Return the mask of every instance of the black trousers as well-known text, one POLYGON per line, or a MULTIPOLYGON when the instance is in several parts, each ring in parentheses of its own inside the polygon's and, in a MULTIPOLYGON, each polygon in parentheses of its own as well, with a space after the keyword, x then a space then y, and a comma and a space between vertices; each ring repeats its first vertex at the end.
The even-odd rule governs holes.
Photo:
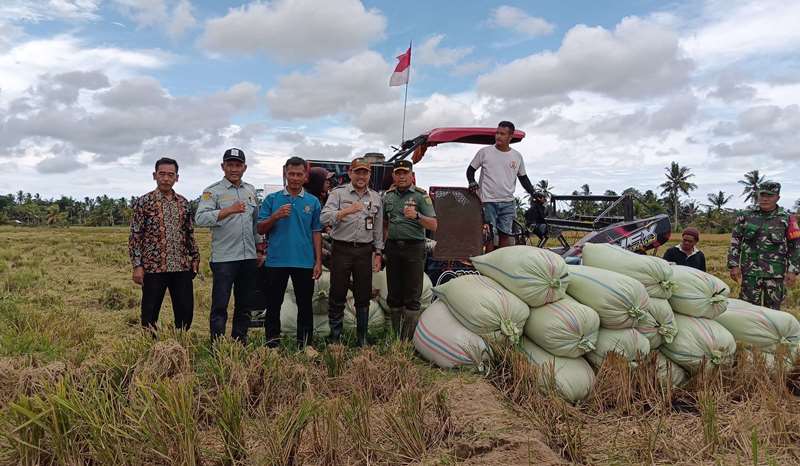
POLYGON ((297 307, 297 341, 300 346, 310 343, 313 333, 313 322, 312 299, 314 289, 313 268, 267 267, 267 306, 265 318, 265 333, 268 346, 276 346, 280 338, 280 313, 289 278, 292 280, 297 307))
POLYGON ((337 241, 334 240, 330 264, 329 319, 333 322, 340 322, 343 318, 345 303, 349 284, 351 277, 355 309, 369 308, 372 289, 372 269, 373 247, 372 243, 357 244, 337 241))
POLYGON ((180 272, 145 273, 142 286, 141 319, 142 326, 155 329, 166 290, 169 289, 174 314, 175 328, 188 330, 192 324, 194 303, 193 290, 193 281, 194 273, 190 271, 182 271, 180 272))
POLYGON ((256 285, 256 259, 225 262, 211 262, 210 266, 213 274, 212 297, 210 320, 210 332, 212 340, 224 334, 228 316, 228 306, 232 289, 234 296, 234 308, 231 337, 246 344, 250 318, 250 312, 253 307, 251 297, 256 285))
POLYGON ((402 240, 387 240, 385 248, 388 292, 387 303, 389 307, 396 308, 404 307, 410 311, 420 311, 420 299, 422 291, 425 262, 425 242, 421 240, 406 241, 402 240))

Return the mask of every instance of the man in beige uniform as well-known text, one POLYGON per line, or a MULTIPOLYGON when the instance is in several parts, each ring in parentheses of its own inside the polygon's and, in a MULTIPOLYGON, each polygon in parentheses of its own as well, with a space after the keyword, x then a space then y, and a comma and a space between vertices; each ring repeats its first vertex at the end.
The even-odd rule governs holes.
POLYGON ((380 271, 383 245, 383 213, 380 195, 368 187, 371 171, 370 163, 365 158, 356 158, 351 163, 349 174, 351 182, 338 187, 331 191, 321 214, 321 224, 332 227, 330 234, 333 240, 330 266, 331 272, 329 298, 330 341, 335 344, 340 340, 345 302, 349 281, 352 275, 352 285, 356 318, 357 346, 364 346, 366 342, 372 279, 372 271, 380 271))

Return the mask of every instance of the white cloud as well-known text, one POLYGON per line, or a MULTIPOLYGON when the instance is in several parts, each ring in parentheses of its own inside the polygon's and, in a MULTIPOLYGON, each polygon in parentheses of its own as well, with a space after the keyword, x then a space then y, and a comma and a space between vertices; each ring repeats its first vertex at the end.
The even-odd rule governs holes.
POLYGON ((702 23, 697 25, 681 43, 693 59, 702 67, 729 63, 764 54, 793 54, 800 46, 800 29, 797 22, 800 17, 800 3, 777 0, 706 0, 702 23))
POLYGON ((127 157, 140 155, 147 161, 166 150, 189 162, 196 161, 211 149, 217 149, 231 139, 242 143, 255 135, 253 128, 232 127, 231 120, 237 114, 254 109, 258 103, 260 88, 252 83, 243 82, 211 95, 190 97, 173 97, 152 78, 132 78, 109 85, 106 76, 75 76, 68 74, 52 77, 44 76, 40 84, 30 87, 24 98, 31 104, 0 118, 0 154, 11 154, 23 152, 30 147, 41 147, 44 142, 53 142, 49 154, 37 169, 43 171, 56 172, 78 167, 73 154, 84 153, 91 155, 95 161, 108 163, 127 157), (51 91, 53 82, 71 82, 85 92, 89 92, 93 99, 76 100, 51 91))
POLYGON ((340 143, 328 143, 317 140, 311 140, 307 139, 293 148, 292 154, 308 159, 350 160, 354 147, 352 145, 340 143))
POLYGON ((47 74, 52 75, 80 70, 102 69, 107 76, 114 78, 129 76, 137 70, 161 68, 171 61, 171 55, 158 50, 135 50, 110 47, 101 47, 91 48, 85 47, 82 40, 68 35, 63 35, 47 39, 36 39, 14 45, 4 53, 0 54, 0 78, 3 94, 0 94, 0 107, 3 101, 16 97, 33 83, 37 82, 39 76, 47 74))
POLYGON ((191 3, 187 0, 180 0, 174 8, 171 20, 167 27, 167 32, 170 37, 174 38, 178 38, 184 35, 185 32, 198 24, 193 14, 191 3))
POLYGON ((139 28, 162 28, 172 40, 180 38, 190 29, 198 24, 193 14, 193 8, 190 0, 112 0, 119 10, 134 21, 139 28))
POLYGON ((378 53, 367 51, 340 62, 328 60, 318 63, 309 74, 293 73, 279 78, 277 85, 267 93, 267 100, 271 114, 275 117, 284 119, 301 118, 313 118, 341 113, 354 112, 368 104, 387 101, 395 95, 387 85, 387 80, 392 68, 378 53))
POLYGON ((472 53, 474 47, 458 47, 454 48, 442 47, 440 45, 445 36, 444 34, 436 34, 423 42, 416 50, 416 55, 413 60, 418 64, 423 65, 431 65, 437 67, 455 65, 460 62, 463 58, 472 53))
POLYGON ((155 26, 164 23, 168 20, 168 8, 166 0, 112 0, 122 12, 131 18, 140 27, 144 27, 155 26))
POLYGON ((0 10, 0 20, 24 21, 35 22, 55 20, 91 20, 98 19, 97 11, 102 0, 3 0, 0 10))
POLYGON ((489 25, 496 28, 510 30, 525 36, 530 37, 542 36, 551 34, 556 27, 551 23, 542 18, 531 16, 521 9, 512 6, 502 5, 492 11, 489 25))
MULTIPOLYGON (((405 134, 406 139, 414 137, 437 127, 474 125, 479 121, 478 110, 473 105, 474 95, 455 96, 451 95, 434 94, 425 99, 410 101, 407 107, 405 134)), ((401 138, 402 120, 402 102, 398 99, 388 102, 368 105, 358 114, 354 118, 354 124, 365 133, 380 137, 384 142, 398 144, 401 138)))
POLYGON ((775 159, 796 162, 800 159, 800 148, 797 143, 797 134, 800 134, 800 106, 793 104, 783 107, 776 105, 761 105, 750 107, 739 114, 735 123, 731 122, 722 123, 715 130, 715 134, 719 136, 737 137, 714 145, 709 149, 711 153, 724 157, 738 157, 765 156, 775 159))
POLYGON ((490 64, 489 60, 478 60, 476 61, 472 61, 464 62, 454 66, 452 71, 454 75, 461 76, 467 76, 476 74, 481 72, 489 68, 490 64))
POLYGON ((53 144, 48 151, 49 155, 43 158, 37 163, 35 167, 38 172, 44 174, 48 174, 67 173, 86 168, 86 164, 79 161, 77 156, 71 148, 62 144, 53 144))
POLYGON ((588 91, 623 99, 651 97, 671 92, 687 85, 693 65, 691 61, 685 58, 679 46, 676 34, 660 25, 635 17, 626 17, 611 32, 601 27, 576 26, 567 32, 558 51, 554 52, 541 52, 498 66, 496 70, 480 77, 478 81, 478 88, 482 93, 507 98, 528 98, 563 95, 572 91, 588 91))
POLYGON ((364 49, 372 42, 383 37, 387 19, 376 9, 367 10, 359 0, 327 0, 323 2, 312 0, 274 0, 266 3, 254 2, 237 9, 231 9, 226 16, 207 20, 200 44, 208 50, 217 53, 240 53, 247 54, 262 53, 287 62, 299 62, 327 58, 339 58, 364 49))
POLYGON ((730 71, 720 73, 716 88, 709 93, 709 97, 717 98, 727 103, 738 101, 750 101, 756 96, 757 92, 756 88, 743 82, 743 79, 734 72, 730 71))

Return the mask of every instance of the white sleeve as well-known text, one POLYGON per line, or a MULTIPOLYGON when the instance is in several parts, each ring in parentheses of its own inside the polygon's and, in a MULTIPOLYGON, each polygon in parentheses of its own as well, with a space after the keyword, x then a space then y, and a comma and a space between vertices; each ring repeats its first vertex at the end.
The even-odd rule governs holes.
POLYGON ((483 149, 480 149, 476 154, 470 163, 470 165, 473 169, 477 170, 482 166, 484 158, 484 153, 483 149))
POLYGON ((520 153, 519 158, 519 165, 518 169, 517 176, 524 176, 527 174, 525 169, 524 160, 520 153))

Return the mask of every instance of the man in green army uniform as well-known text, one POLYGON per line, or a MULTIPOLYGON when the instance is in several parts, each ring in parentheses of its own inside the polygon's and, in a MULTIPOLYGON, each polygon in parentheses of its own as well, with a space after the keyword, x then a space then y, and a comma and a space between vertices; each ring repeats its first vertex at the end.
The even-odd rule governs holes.
POLYGON ((758 198, 758 205, 738 216, 733 230, 728 258, 731 279, 741 283, 740 299, 755 304, 779 310, 785 294, 785 286, 793 287, 800 265, 800 232, 797 227, 796 219, 777 205, 781 186, 778 182, 765 182, 759 187, 758 198))
POLYGON ((383 198, 386 266, 388 293, 387 299, 393 329, 402 339, 409 340, 413 335, 420 312, 420 299, 422 290, 426 251, 425 246, 425 230, 436 231, 438 225, 431 199, 426 192, 413 184, 413 163, 408 160, 397 160, 393 167, 393 186, 385 193, 383 198))

